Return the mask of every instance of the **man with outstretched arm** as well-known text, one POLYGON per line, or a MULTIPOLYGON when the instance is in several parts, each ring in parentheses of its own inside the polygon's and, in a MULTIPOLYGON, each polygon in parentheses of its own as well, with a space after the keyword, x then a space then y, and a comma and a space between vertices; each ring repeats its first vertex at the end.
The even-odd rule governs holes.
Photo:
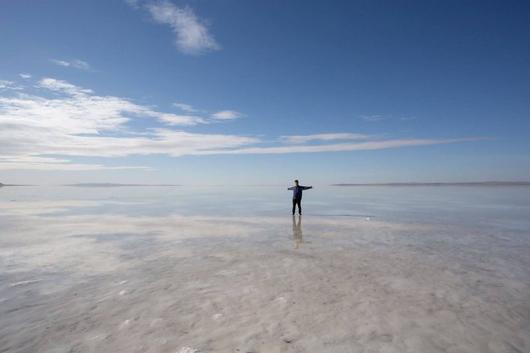
POLYGON ((292 207, 292 213, 294 216, 295 212, 296 205, 298 205, 299 216, 300 215, 302 214, 301 203, 303 190, 312 189, 312 186, 303 186, 299 185, 299 180, 294 180, 295 186, 288 188, 288 190, 293 190, 292 207))

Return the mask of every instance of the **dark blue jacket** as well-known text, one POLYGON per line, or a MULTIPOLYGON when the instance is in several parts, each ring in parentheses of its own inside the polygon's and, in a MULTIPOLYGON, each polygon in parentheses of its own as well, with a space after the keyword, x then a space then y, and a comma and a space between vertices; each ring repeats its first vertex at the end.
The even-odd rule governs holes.
POLYGON ((303 189, 304 190, 310 189, 313 187, 311 186, 304 186, 298 185, 300 186, 294 186, 287 189, 289 190, 293 190, 293 199, 296 200, 301 200, 302 198, 303 189))

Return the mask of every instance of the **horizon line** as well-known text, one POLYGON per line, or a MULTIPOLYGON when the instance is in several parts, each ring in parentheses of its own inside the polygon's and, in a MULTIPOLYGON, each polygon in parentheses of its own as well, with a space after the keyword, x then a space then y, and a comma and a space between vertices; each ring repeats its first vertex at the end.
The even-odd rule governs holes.
MULTIPOLYGON (((82 183, 56 184, 6 184, 0 183, 0 187, 44 186, 53 187, 172 187, 195 186, 203 186, 207 187, 218 186, 222 186, 269 187, 283 186, 287 184, 212 184, 180 184, 156 183, 152 184, 136 183, 123 183, 101 182, 84 182, 82 183)), ((349 182, 325 184, 323 186, 411 186, 530 186, 530 181, 523 180, 515 181, 491 180, 489 181, 466 181, 450 182, 446 181, 428 182, 390 182, 368 183, 347 183, 349 182)))

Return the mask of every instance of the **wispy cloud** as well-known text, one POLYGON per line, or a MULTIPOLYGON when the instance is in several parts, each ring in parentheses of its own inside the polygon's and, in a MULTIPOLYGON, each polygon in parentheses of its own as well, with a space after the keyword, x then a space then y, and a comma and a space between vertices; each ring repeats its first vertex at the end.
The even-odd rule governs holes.
POLYGON ((154 115, 149 115, 157 118, 161 121, 170 125, 192 125, 203 124, 207 123, 207 120, 199 116, 191 115, 182 115, 167 113, 157 113, 154 115))
POLYGON ((200 111, 196 109, 192 106, 188 104, 176 102, 172 104, 174 106, 182 111, 189 113, 195 113, 200 111))
POLYGON ((211 118, 217 120, 233 120, 242 117, 243 115, 242 113, 232 110, 222 110, 224 111, 219 111, 212 114, 211 113, 211 118))
MULTIPOLYGON (((112 122, 109 128, 114 128, 130 120, 131 116, 154 118, 164 123, 171 125, 183 125, 187 126, 203 123, 203 119, 199 117, 184 115, 180 115, 156 111, 148 107, 136 104, 129 100, 123 98, 112 96, 96 96, 92 90, 79 87, 64 81, 52 78, 44 78, 38 82, 38 86, 64 95, 57 99, 47 100, 43 101, 35 108, 42 106, 44 102, 49 115, 69 117, 70 118, 76 117, 80 118, 86 116, 85 120, 91 121, 96 124, 93 128, 97 129, 103 126, 96 125, 105 122, 112 122)), ((27 114, 39 115, 37 108, 30 111, 26 111, 27 114)), ((25 102, 30 109, 32 100, 30 99, 25 102)), ((83 133, 94 133, 94 129, 83 133)))
POLYGON ((50 61, 60 66, 73 68, 83 70, 90 70, 91 66, 85 61, 78 59, 69 60, 51 59, 50 61))
POLYGON ((382 115, 362 115, 359 117, 363 120, 367 122, 380 122, 388 119, 386 117, 382 115))
MULTIPOLYGON (((157 23, 169 25, 176 36, 175 41, 178 50, 186 54, 197 55, 209 51, 220 49, 220 46, 210 33, 204 21, 198 18, 190 7, 178 7, 167 0, 158 2, 148 2, 144 5, 153 18, 157 23)), ((135 2, 137 8, 138 2, 135 2)))
POLYGON ((403 121, 409 121, 414 120, 417 118, 413 116, 404 116, 398 117, 400 116, 387 115, 373 114, 371 115, 361 115, 360 118, 366 122, 375 123, 392 120, 394 121, 398 120, 403 121))
POLYGON ((0 91, 5 90, 20 90, 22 89, 21 86, 20 86, 14 82, 9 80, 0 80, 0 91))
MULTIPOLYGON (((53 78, 44 78, 34 83, 28 93, 21 85, 19 90, 0 90, 0 170, 13 169, 58 170, 85 170, 147 168, 142 166, 123 166, 80 163, 75 158, 84 157, 115 158, 136 155, 163 155, 174 157, 190 155, 239 154, 276 154, 329 152, 371 150, 453 143, 478 140, 478 138, 432 139, 387 139, 355 133, 327 133, 307 135, 285 135, 271 140, 276 142, 272 144, 257 137, 238 134, 216 134, 182 131, 183 127, 212 122, 206 118, 194 115, 181 115, 157 110, 122 97, 97 95, 93 90, 77 86, 71 83, 53 78), (141 119, 148 120, 149 124, 129 124, 141 119)), ((4 86, 18 86, 14 81, 1 81, 4 86)))
POLYGON ((205 110, 196 108, 191 105, 184 103, 177 102, 172 104, 173 106, 189 115, 192 114, 195 119, 199 119, 203 123, 208 123, 215 122, 232 120, 240 118, 244 116, 244 114, 234 110, 223 110, 215 112, 210 114, 205 110))
POLYGON ((32 76, 30 74, 26 73, 20 73, 19 76, 24 79, 30 79, 32 76))
MULTIPOLYGON (((150 107, 137 104, 127 99, 114 96, 98 96, 91 90, 77 86, 65 81, 52 78, 42 78, 35 85, 43 94, 13 93, 0 96, 0 169, 24 168, 29 169, 75 169, 84 170, 101 169, 102 166, 72 164, 68 161, 55 158, 59 156, 121 157, 132 155, 162 154, 177 156, 218 149, 235 148, 258 142, 256 138, 234 135, 200 134, 171 130, 163 126, 187 126, 205 123, 203 118, 190 115, 179 115, 155 110, 150 107), (140 119, 148 119, 160 127, 131 132, 128 123, 140 119)), ((10 81, 4 84, 11 86, 16 84, 10 81)))
POLYGON ((356 133, 322 133, 324 134, 303 135, 299 135, 281 136, 280 139, 284 142, 290 144, 302 144, 315 141, 325 141, 364 140, 371 138, 369 135, 360 134, 356 133))
POLYGON ((423 146, 445 144, 464 142, 468 142, 484 140, 482 137, 471 137, 469 138, 447 139, 394 139, 371 141, 352 143, 338 143, 332 144, 310 145, 273 146, 269 147, 248 147, 230 150, 198 153, 196 154, 277 154, 300 153, 346 152, 349 151, 374 150, 389 149, 418 146, 423 146))
POLYGON ((66 94, 72 96, 85 96, 93 93, 93 91, 89 89, 85 89, 78 86, 76 86, 65 81, 51 78, 44 78, 38 82, 38 85, 43 88, 46 88, 53 91, 66 94))
POLYGON ((5 89, 10 87, 13 83, 12 81, 4 80, 0 80, 0 89, 5 89))

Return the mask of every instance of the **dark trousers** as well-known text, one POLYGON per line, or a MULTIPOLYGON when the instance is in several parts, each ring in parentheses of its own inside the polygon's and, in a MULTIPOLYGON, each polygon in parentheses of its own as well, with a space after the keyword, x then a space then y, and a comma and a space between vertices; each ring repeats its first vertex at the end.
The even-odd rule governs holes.
POLYGON ((294 216, 295 212, 296 205, 298 205, 298 210, 300 215, 302 213, 301 204, 301 199, 293 199, 292 202, 292 213, 294 216))

